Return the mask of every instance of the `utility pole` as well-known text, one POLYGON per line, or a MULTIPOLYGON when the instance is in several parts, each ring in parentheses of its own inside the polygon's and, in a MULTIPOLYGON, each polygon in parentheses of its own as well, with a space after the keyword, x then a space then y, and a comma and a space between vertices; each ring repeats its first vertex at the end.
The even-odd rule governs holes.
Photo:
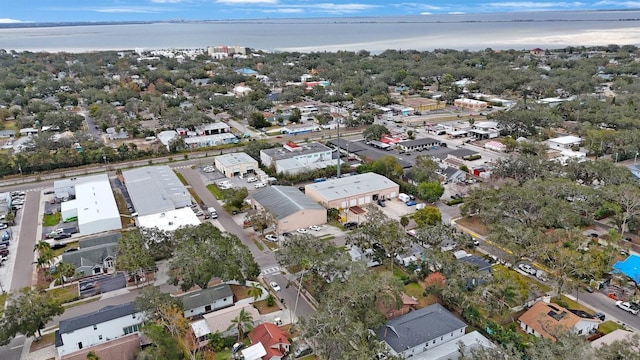
POLYGON ((340 160, 341 156, 341 150, 340 152, 341 147, 340 140, 340 123, 341 122, 337 121, 337 136, 338 142, 337 140, 338 146, 338 150, 337 169, 337 178, 340 178, 341 176, 341 164, 340 160))

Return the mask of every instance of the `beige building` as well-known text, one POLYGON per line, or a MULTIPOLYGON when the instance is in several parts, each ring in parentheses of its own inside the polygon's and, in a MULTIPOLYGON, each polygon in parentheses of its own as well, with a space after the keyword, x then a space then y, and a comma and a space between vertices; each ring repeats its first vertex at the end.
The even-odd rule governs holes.
POLYGON ((276 230, 278 234, 294 231, 299 228, 306 228, 312 225, 319 225, 327 223, 327 213, 326 209, 294 187, 286 186, 271 186, 253 195, 252 200, 253 207, 257 209, 264 208, 272 212, 277 219, 276 230))
POLYGON ((446 102, 420 97, 408 97, 403 100, 402 103, 404 105, 412 108, 416 111, 424 112, 429 111, 433 111, 447 108, 446 107, 446 102))
POLYGON ((244 152, 240 152, 236 153, 231 153, 218 156, 214 159, 214 164, 217 169, 228 178, 246 174, 253 174, 259 169, 258 162, 244 152))
POLYGON ((399 193, 399 185, 385 177, 375 173, 366 173, 357 175, 339 178, 317 183, 310 184, 305 187, 305 194, 310 198, 328 208, 345 209, 356 206, 364 206, 370 203, 375 202, 379 199, 393 199, 397 197, 399 193))

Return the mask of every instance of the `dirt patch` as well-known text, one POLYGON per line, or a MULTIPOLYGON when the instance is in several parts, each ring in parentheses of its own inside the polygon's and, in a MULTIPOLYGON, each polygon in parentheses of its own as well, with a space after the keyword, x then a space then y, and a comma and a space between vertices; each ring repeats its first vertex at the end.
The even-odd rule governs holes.
POLYGON ((487 227, 483 224, 477 216, 475 217, 467 217, 456 220, 456 223, 463 227, 464 227, 482 236, 488 235, 488 231, 487 227))
POLYGON ((47 333, 49 334, 44 334, 39 340, 35 341, 32 342, 31 346, 29 351, 32 352, 40 350, 50 346, 53 346, 55 343, 55 333, 47 333))
POLYGON ((254 302, 254 306, 259 312, 262 315, 275 312, 280 310, 279 306, 277 304, 277 299, 275 304, 272 306, 268 306, 267 303, 267 299, 256 302, 254 302))
POLYGON ((231 284, 230 286, 233 294, 236 301, 247 298, 251 298, 250 297, 248 293, 250 289, 250 288, 246 286, 236 285, 231 284))

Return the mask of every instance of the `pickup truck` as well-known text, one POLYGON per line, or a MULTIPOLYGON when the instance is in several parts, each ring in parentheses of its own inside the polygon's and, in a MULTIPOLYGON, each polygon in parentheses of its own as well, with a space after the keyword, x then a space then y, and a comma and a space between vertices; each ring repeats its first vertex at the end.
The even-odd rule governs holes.
POLYGON ((631 313, 635 315, 637 315, 639 311, 640 310, 632 308, 630 303, 621 301, 617 301, 616 304, 617 307, 623 310, 631 313))

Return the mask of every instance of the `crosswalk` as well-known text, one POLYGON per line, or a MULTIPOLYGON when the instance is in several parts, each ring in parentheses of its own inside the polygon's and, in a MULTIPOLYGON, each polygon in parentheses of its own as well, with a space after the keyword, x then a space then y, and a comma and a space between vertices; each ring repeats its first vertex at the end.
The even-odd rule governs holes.
POLYGON ((23 190, 26 192, 39 192, 45 190, 45 188, 43 187, 41 188, 36 188, 23 190))
POLYGON ((279 272, 280 270, 281 269, 277 266, 275 266, 270 268, 264 269, 260 272, 264 275, 267 275, 279 272))

